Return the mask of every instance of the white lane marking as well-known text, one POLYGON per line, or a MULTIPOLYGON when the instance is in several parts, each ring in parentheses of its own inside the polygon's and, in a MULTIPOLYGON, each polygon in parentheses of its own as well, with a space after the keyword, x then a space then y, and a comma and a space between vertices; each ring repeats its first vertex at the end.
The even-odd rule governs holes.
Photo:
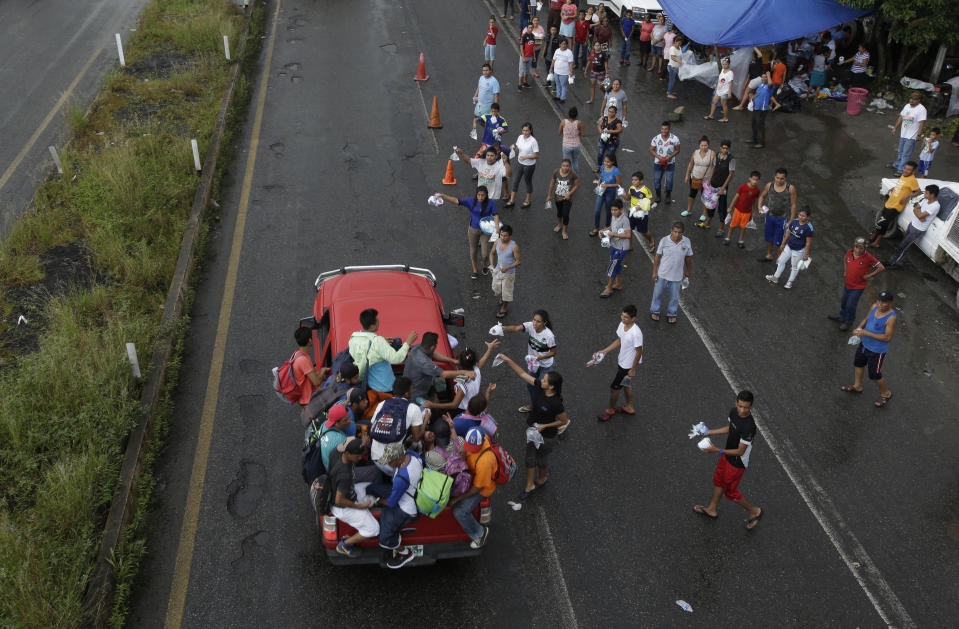
MULTIPOLYGON (((799 456, 791 453, 796 451, 787 437, 775 437, 759 413, 754 411, 753 415, 759 430, 779 463, 877 612, 888 626, 914 627, 915 623, 870 556, 846 523, 835 504, 813 475, 810 468, 799 456)), ((680 306, 734 393, 749 387, 740 385, 745 381, 737 377, 699 321, 685 305, 685 300, 681 300, 680 306)), ((548 104, 561 121, 564 117, 554 104, 548 100, 548 104)), ((514 37, 509 39, 515 52, 519 55, 519 49, 514 37)), ((491 11, 495 13, 496 8, 489 0, 483 0, 491 11)), ((645 246, 645 242, 640 242, 647 256, 652 260, 652 255, 645 246)), ((581 153, 588 158, 585 148, 581 146, 581 153)), ((555 552, 550 537, 550 552, 555 552)))
POLYGON ((550 527, 544 511, 540 505, 536 505, 535 509, 539 530, 545 533, 546 567, 550 582, 556 584, 558 597, 560 603, 559 610, 563 620, 563 626, 573 629, 578 629, 578 624, 569 594, 566 582, 551 533, 550 527))

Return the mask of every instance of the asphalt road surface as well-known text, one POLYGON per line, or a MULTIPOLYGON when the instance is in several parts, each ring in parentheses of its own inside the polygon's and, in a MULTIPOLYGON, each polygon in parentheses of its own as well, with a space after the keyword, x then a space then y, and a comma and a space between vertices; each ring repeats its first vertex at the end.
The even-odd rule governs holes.
POLYGON ((53 161, 48 151, 49 146, 61 147, 66 136, 65 108, 73 105, 85 110, 95 95, 104 74, 118 62, 114 35, 119 32, 124 41, 135 24, 145 1, 97 0, 74 2, 63 0, 5 0, 0 5, 0 82, 6 88, 0 91, 0 184, 0 237, 7 233, 13 221, 26 209, 36 187, 51 171, 53 161))
MULTIPOLYGON (((849 121, 824 109, 771 117, 767 150, 745 149, 750 123, 745 113, 726 126, 700 120, 709 93, 700 85, 679 86, 689 115, 674 127, 687 154, 701 134, 730 136, 738 162, 737 186, 749 170, 786 166, 803 202, 814 208, 814 263, 789 292, 763 281, 761 231, 748 234, 746 251, 727 247, 687 222, 695 253, 692 282, 677 326, 647 319, 651 260, 640 250, 631 253, 624 292, 600 301, 607 252, 588 236, 593 198, 586 185, 574 200, 569 241, 551 232, 555 216, 542 208, 549 174, 560 163, 557 111, 542 90, 515 91, 516 53, 506 26, 496 53, 504 114, 516 130, 529 120, 542 147, 532 208, 501 211, 524 251, 510 323, 522 322, 534 308, 547 308, 555 325, 572 435, 553 453, 550 484, 516 513, 504 504, 521 490, 518 481, 496 492, 489 544, 481 557, 395 572, 374 568, 331 568, 325 558, 298 469, 302 435, 295 411, 278 402, 268 388, 268 371, 290 354, 296 319, 311 312, 316 274, 348 264, 407 263, 434 269, 447 307, 466 307, 465 343, 480 347, 497 307, 486 280, 469 280, 463 209, 424 203, 440 186, 451 145, 474 146, 467 136, 489 5, 435 0, 357 3, 284 0, 262 57, 268 79, 262 118, 252 113, 205 278, 199 288, 169 445, 158 470, 160 498, 130 624, 139 627, 476 626, 946 626, 959 612, 959 507, 956 460, 956 323, 953 281, 915 255, 905 271, 880 275, 864 297, 860 313, 882 288, 895 291, 901 320, 885 369, 895 397, 885 409, 874 409, 875 387, 856 397, 838 391, 851 380, 853 351, 825 315, 839 308, 840 256, 867 224, 890 142, 860 119, 849 121), (701 455, 685 435, 696 420, 720 427, 739 387, 754 390, 760 430, 741 489, 767 512, 755 531, 744 531, 742 508, 724 501, 717 521, 705 521, 690 508, 709 499, 715 455, 701 455), (638 414, 598 424, 614 369, 608 363, 587 370, 589 354, 612 340, 620 309, 629 302, 638 306, 646 349, 636 384, 638 414), (443 129, 429 132, 423 105, 438 94, 443 129), (420 50, 427 54, 430 81, 420 86, 411 80, 420 50), (183 520, 196 506, 196 530, 183 520), (675 600, 689 601, 694 612, 682 612, 675 600)), ((631 112, 619 156, 623 172, 653 171, 644 149, 675 101, 666 101, 659 80, 634 66, 624 74, 631 112)), ((499 385, 491 406, 511 451, 522 452, 524 387, 512 374, 488 366, 483 377, 499 385)), ((653 210, 653 234, 661 238, 682 209, 686 187, 676 180, 676 203, 653 210)), ((598 115, 598 103, 586 107, 588 85, 579 80, 570 99, 587 123, 598 115)), ((457 164, 458 185, 443 190, 466 197, 472 186, 466 166, 457 164)), ((502 349, 517 358, 524 354, 523 339, 513 334, 502 349)), ((587 153, 592 155, 596 136, 588 123, 587 153)))

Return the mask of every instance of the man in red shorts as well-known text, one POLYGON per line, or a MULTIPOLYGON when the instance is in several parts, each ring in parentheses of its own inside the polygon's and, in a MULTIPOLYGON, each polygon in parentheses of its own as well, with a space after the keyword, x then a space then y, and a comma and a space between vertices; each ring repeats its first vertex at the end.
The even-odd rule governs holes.
POLYGON ((750 503, 737 488, 748 464, 753 441, 757 432, 757 428, 751 413, 754 398, 750 391, 744 390, 737 395, 735 408, 730 409, 727 426, 719 429, 709 429, 699 433, 707 435, 728 434, 724 450, 711 445, 701 451, 705 453, 719 453, 719 459, 713 479, 714 489, 708 506, 696 505, 692 509, 705 517, 713 519, 718 517, 718 505, 722 495, 744 508, 747 512, 746 529, 753 530, 764 514, 764 510, 750 503))
POLYGON ((740 185, 731 203, 733 211, 724 242, 728 247, 734 228, 740 227, 740 236, 737 244, 740 249, 744 248, 744 238, 747 226, 752 217, 754 212, 758 210, 758 200, 760 193, 759 185, 761 176, 759 171, 752 171, 746 183, 740 185))

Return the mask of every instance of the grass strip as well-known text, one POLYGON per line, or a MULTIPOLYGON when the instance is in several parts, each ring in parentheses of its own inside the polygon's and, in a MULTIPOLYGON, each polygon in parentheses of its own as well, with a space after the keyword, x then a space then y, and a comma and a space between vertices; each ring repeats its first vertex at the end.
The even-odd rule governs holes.
MULTIPOLYGON (((123 350, 125 342, 136 342, 143 370, 160 333, 161 314, 199 178, 194 169, 189 141, 195 137, 205 154, 228 81, 230 63, 223 58, 222 37, 227 35, 236 51, 244 16, 230 0, 151 0, 126 48, 127 66, 107 75, 101 93, 85 116, 73 108, 65 114, 74 135, 61 154, 65 174, 48 179, 36 192, 34 203, 0 246, 0 431, 0 627, 77 627, 91 623, 83 606, 85 588, 101 541, 105 515, 117 486, 119 468, 127 435, 136 421, 141 383, 133 378, 123 350), (21 325, 10 324, 22 313, 28 321, 21 325)), ((111 626, 123 626, 130 588, 144 550, 144 516, 153 480, 148 473, 141 480, 137 508, 116 563, 118 579, 111 626)), ((242 78, 227 135, 237 133, 248 97, 248 83, 242 78)), ((251 28, 247 55, 256 54, 261 28, 251 28)), ((175 364, 166 389, 167 398, 175 385, 175 364)), ((175 333, 182 339, 188 321, 177 323, 175 333)), ((170 413, 167 399, 162 419, 170 413)))

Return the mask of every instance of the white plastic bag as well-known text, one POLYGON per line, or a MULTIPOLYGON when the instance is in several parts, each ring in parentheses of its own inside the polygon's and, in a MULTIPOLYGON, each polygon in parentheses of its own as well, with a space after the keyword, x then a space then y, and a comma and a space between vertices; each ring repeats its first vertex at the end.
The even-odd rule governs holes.
POLYGON ((474 140, 477 140, 478 138, 477 130, 474 128, 470 131, 469 137, 474 140))
POLYGON ((596 184, 598 185, 594 188, 594 192, 596 196, 600 196, 604 193, 605 189, 605 187, 601 184, 596 184))
POLYGON ((769 211, 769 207, 765 205, 764 204, 761 208, 761 213, 765 215, 766 213, 767 215, 769 211))
POLYGON ((532 443, 537 449, 544 444, 544 439, 540 431, 536 427, 540 424, 536 424, 527 428, 526 433, 526 439, 527 443, 532 443))
POLYGON ((607 142, 610 138, 610 134, 609 133, 604 131, 605 132, 601 133, 600 138, 603 142, 607 142))
POLYGON ((797 265, 797 270, 802 271, 807 270, 811 264, 813 258, 809 257, 800 261, 797 265))
POLYGON ((430 196, 427 202, 430 206, 436 207, 440 206, 444 204, 444 198, 440 197, 438 193, 430 196))
POLYGON ((697 447, 701 450, 704 450, 714 445, 708 437, 705 437, 697 443, 697 447))
POLYGON ((496 367, 500 365, 503 364, 504 360, 498 356, 496 357, 495 357, 492 363, 492 367, 496 367))
POLYGON ((570 74, 568 79, 568 83, 569 85, 573 85, 574 83, 574 78, 575 78, 573 74, 570 74))
POLYGON ((621 197, 622 198, 627 198, 627 193, 625 189, 621 186, 620 185, 617 189, 617 196, 621 197))
POLYGON ((853 335, 848 339, 847 344, 854 346, 855 346, 859 345, 861 341, 860 337, 853 335))
POLYGON ((544 205, 544 209, 548 209, 546 210, 552 209, 553 205, 552 206, 552 201, 548 200, 547 200, 544 205))
POLYGON ((458 162, 456 161, 461 161, 456 151, 458 147, 457 146, 453 146, 453 151, 449 157, 448 159, 451 161, 458 162))
POLYGON ((609 234, 605 235, 601 238, 601 246, 604 248, 609 248, 611 245, 611 240, 609 234))
POLYGON ((496 220, 492 217, 486 217, 481 219, 479 223, 481 231, 485 234, 490 235, 494 234, 496 225, 496 220))
POLYGON ((547 84, 551 84, 554 80, 554 73, 550 72, 550 74, 549 72, 546 79, 547 83, 547 84))
POLYGON ((698 423, 691 426, 691 430, 688 436, 691 439, 697 436, 705 436, 708 429, 704 422, 702 421, 698 423))
POLYGON ((602 352, 595 352, 592 356, 590 361, 586 362, 586 367, 590 367, 600 363, 606 355, 602 352))
POLYGON ((724 222, 725 225, 729 225, 731 224, 732 216, 732 212, 729 212, 724 222))
POLYGON ((527 355, 526 358, 526 362, 528 369, 529 373, 534 373, 538 370, 539 366, 539 362, 537 356, 527 355))
POLYGON ((757 225, 754 219, 750 219, 747 224, 746 227, 748 229, 757 229, 757 225))

